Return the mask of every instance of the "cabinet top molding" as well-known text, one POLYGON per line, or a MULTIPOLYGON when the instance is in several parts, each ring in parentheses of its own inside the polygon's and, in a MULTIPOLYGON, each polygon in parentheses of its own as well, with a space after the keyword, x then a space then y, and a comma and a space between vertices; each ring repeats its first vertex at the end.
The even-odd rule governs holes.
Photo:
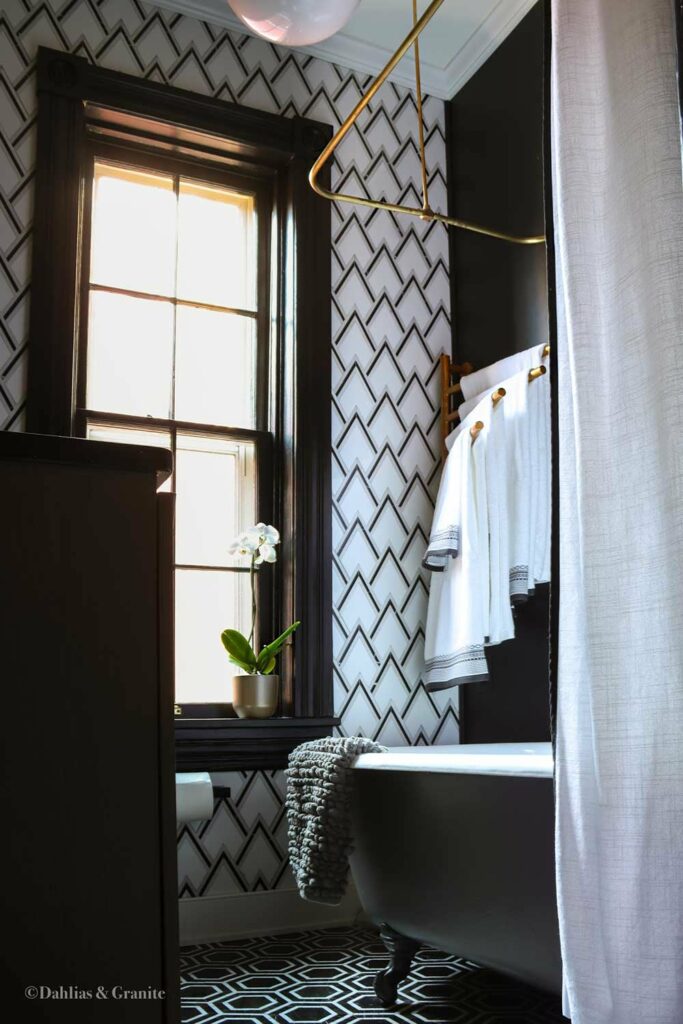
POLYGON ((170 451, 163 448, 47 435, 0 431, 0 459, 11 459, 46 462, 58 462, 98 469, 118 470, 156 474, 158 484, 164 483, 172 471, 172 456, 170 451))

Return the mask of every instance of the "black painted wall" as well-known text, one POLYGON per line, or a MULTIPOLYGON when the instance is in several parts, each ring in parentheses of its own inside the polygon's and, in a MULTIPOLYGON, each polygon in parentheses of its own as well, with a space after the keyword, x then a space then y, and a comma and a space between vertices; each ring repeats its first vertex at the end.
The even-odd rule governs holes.
MULTIPOLYGON (((538 3, 447 107, 450 214, 513 234, 544 234, 544 4, 538 3)), ((452 229, 450 257, 454 332, 454 359, 482 367, 504 356, 549 340, 545 245, 516 245, 452 229)), ((463 742, 537 741, 550 739, 548 680, 548 586, 543 586, 516 614, 516 639, 488 650, 490 682, 461 687, 461 738, 463 742)))
MULTIPOLYGON (((452 215, 514 234, 528 235, 544 233, 543 161, 544 9, 539 2, 448 105, 450 209, 452 215)), ((547 339, 546 253, 543 245, 519 246, 458 230, 451 230, 451 265, 456 356, 480 366, 547 339)))

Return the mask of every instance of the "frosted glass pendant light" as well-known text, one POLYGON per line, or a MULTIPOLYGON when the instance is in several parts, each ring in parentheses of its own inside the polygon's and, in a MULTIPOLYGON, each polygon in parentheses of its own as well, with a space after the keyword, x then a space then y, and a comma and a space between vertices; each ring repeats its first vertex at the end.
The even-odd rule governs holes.
POLYGON ((300 46, 314 44, 330 37, 345 25, 358 5, 359 0, 228 0, 230 8, 251 31, 273 43, 289 46, 300 46))

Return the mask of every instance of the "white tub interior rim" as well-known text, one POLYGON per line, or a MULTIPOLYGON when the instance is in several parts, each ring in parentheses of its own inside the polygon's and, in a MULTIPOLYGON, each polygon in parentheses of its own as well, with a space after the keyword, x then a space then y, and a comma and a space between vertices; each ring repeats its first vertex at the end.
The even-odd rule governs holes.
POLYGON ((356 759, 353 767, 365 770, 396 770, 426 772, 490 775, 505 775, 553 778, 553 758, 551 742, 529 743, 465 744, 458 745, 389 747, 387 752, 363 754, 356 759))

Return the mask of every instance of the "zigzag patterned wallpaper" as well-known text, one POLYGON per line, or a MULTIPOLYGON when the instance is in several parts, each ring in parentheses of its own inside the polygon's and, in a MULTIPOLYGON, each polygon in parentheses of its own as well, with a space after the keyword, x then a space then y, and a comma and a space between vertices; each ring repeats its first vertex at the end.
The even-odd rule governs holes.
MULTIPOLYGON (((447 233, 444 227, 354 207, 333 207, 333 378, 332 382, 335 702, 343 734, 362 733, 389 744, 457 742, 457 721, 452 696, 427 694, 420 683, 427 585, 420 564, 427 537, 439 464, 437 355, 450 347, 447 233)), ((360 74, 132 0, 3 0, 0 12, 0 422, 8 429, 23 429, 36 107, 33 62, 39 44, 76 52, 101 65, 258 108, 312 117, 336 125, 349 113, 367 81, 360 74)), ((291 886, 287 868, 282 773, 236 772, 220 777, 233 790, 230 801, 218 800, 212 821, 179 830, 180 894, 194 896, 291 886)), ((420 203, 414 95, 389 84, 341 146, 333 179, 346 191, 420 203)), ((424 107, 432 203, 446 209, 443 103, 428 97, 424 107)))

